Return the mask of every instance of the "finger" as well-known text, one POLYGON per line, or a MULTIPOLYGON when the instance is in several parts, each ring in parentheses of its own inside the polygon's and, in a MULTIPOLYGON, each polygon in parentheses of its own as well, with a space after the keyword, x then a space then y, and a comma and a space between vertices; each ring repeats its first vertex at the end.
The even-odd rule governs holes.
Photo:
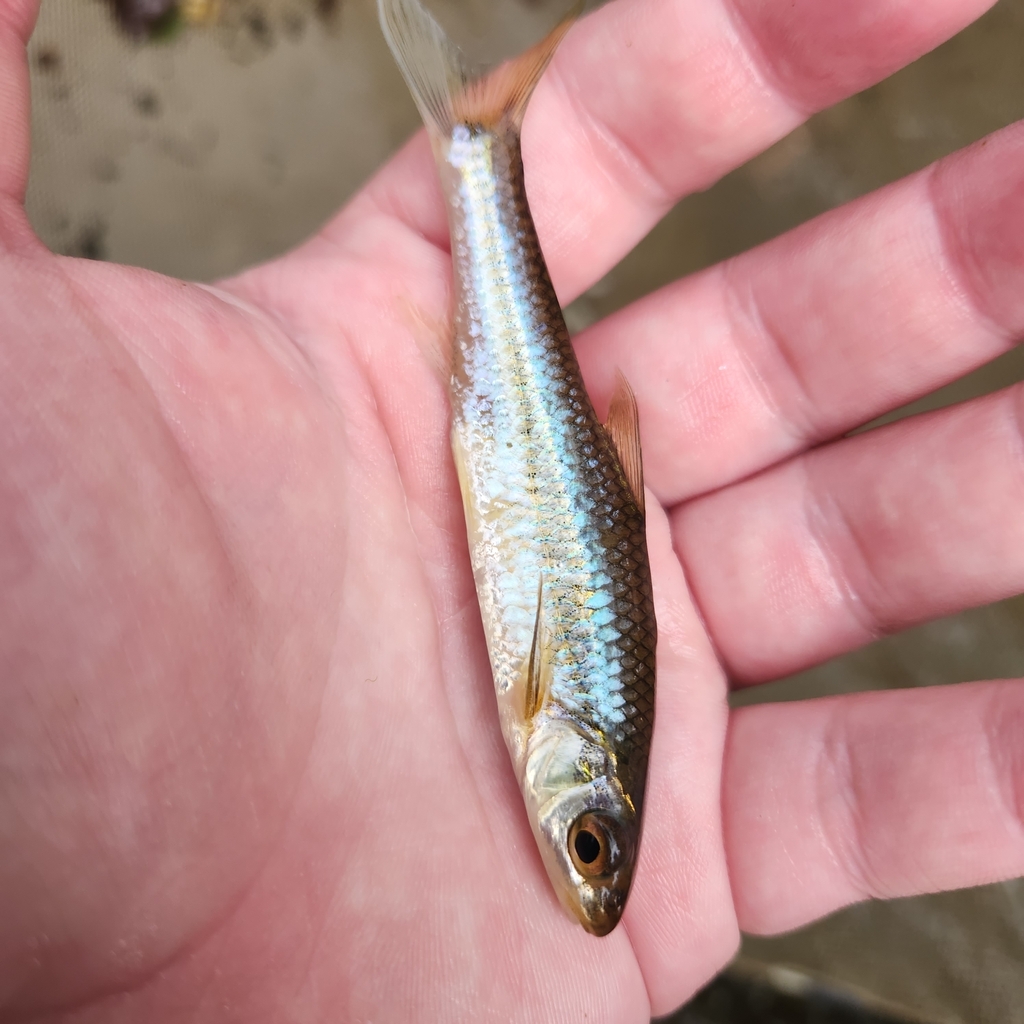
MULTIPOLYGON (((617 262, 681 195, 702 188, 791 130, 809 114, 886 76, 958 31, 988 7, 991 0, 863 0, 824 8, 814 0, 775 5, 733 0, 619 0, 590 15, 571 31, 532 102, 524 131, 524 151, 531 205, 554 281, 562 297, 573 298, 617 262)), ((447 247, 447 222, 428 148, 422 139, 399 153, 325 235, 334 239, 383 213, 397 218, 417 234, 447 247)))
POLYGON ((1024 865, 1024 682, 1013 681, 902 691, 876 692, 803 702, 754 706, 733 712, 727 743, 723 795, 726 845, 741 928, 753 932, 776 932, 794 928, 844 905, 870 897, 890 898, 975 885, 1020 875, 1024 865))
POLYGON ((665 288, 600 323, 581 336, 578 348, 590 387, 598 393, 610 392, 618 368, 629 378, 640 400, 647 481, 667 504, 725 484, 806 447, 835 436, 958 377, 1004 351, 1024 333, 1024 121, 905 180, 827 214, 724 265, 665 288))
POLYGON ((673 552, 668 522, 662 509, 654 502, 649 506, 647 528, 658 628, 656 723, 646 801, 644 833, 636 879, 624 920, 646 983, 653 1015, 667 1013, 700 987, 731 958, 738 942, 738 928, 730 911, 731 895, 722 849, 721 816, 721 771, 727 716, 725 679, 690 597, 678 561, 673 552))
POLYGON ((973 402, 908 420, 819 449, 737 485, 679 507, 673 515, 674 544, 719 651, 735 678, 748 682, 775 678, 914 623, 1002 598, 1024 590, 1024 472, 1021 426, 1024 409, 1024 385, 973 402))
POLYGON ((37 10, 37 0, 0 0, 0 243, 5 242, 7 233, 13 230, 12 223, 16 223, 19 233, 23 232, 25 224, 21 206, 27 177, 29 148, 29 85, 25 46, 34 24, 37 10))

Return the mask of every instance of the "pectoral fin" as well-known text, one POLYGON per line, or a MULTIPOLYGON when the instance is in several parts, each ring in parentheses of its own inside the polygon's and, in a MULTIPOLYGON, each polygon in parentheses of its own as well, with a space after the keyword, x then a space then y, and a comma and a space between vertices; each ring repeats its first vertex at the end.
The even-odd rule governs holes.
POLYGON ((529 654, 524 665, 523 672, 525 699, 524 713, 527 724, 531 723, 547 699, 550 675, 546 661, 546 648, 543 642, 543 617, 542 613, 543 583, 543 575, 541 575, 538 586, 537 605, 533 637, 529 654))
POLYGON ((620 371, 607 418, 605 428, 617 452, 623 471, 639 510, 643 515, 645 508, 644 487, 638 411, 635 396, 626 378, 620 371))

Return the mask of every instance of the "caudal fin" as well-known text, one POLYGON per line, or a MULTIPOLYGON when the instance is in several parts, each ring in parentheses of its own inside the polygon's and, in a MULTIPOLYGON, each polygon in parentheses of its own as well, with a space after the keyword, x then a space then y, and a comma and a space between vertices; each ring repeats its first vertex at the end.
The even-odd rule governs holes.
POLYGON ((491 127, 505 119, 512 127, 520 128, 529 98, 563 37, 582 11, 585 0, 577 0, 568 15, 538 44, 477 79, 471 75, 459 51, 436 20, 418 0, 378 0, 379 19, 386 39, 431 135, 447 137, 455 125, 461 123, 491 127))

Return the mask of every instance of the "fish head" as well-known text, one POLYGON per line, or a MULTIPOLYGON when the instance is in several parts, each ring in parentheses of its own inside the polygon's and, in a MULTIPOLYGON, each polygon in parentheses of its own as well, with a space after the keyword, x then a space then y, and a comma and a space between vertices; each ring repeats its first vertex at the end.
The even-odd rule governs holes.
POLYGON ((531 739, 523 785, 542 858, 559 900, 589 933, 602 937, 612 931, 620 919, 630 889, 639 841, 640 820, 617 774, 614 754, 566 721, 550 721, 540 726, 531 739))

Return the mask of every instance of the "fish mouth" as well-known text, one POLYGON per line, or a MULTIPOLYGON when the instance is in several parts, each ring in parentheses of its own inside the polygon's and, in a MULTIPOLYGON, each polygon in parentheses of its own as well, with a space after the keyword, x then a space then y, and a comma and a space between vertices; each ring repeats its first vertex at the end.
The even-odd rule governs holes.
POLYGON ((580 918, 580 922, 586 931, 596 937, 603 937, 609 934, 617 925, 621 915, 620 913, 618 916, 605 918, 600 921, 594 921, 584 918, 580 918))
POLYGON ((584 899, 574 900, 573 912, 578 921, 587 932, 597 937, 604 937, 614 930, 621 918, 629 892, 631 877, 615 885, 606 887, 601 891, 594 891, 595 901, 584 899))

